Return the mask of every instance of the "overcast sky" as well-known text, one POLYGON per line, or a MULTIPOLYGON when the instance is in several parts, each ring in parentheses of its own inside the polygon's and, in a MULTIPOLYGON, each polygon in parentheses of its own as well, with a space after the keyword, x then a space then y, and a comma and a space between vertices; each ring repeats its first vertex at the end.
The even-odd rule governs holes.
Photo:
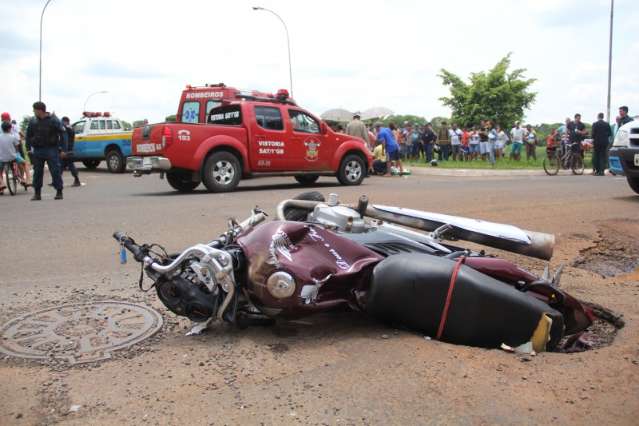
MULTIPOLYGON (((45 12, 42 87, 44 103, 58 114, 79 118, 86 98, 95 91, 109 91, 90 98, 87 110, 111 111, 127 121, 147 118, 154 123, 175 112, 184 85, 223 82, 236 88, 272 91, 289 86, 286 40, 282 24, 270 13, 252 11, 251 6, 258 5, 275 10, 287 23, 291 39, 294 93, 297 102, 318 115, 328 109, 339 107, 355 111, 383 105, 401 114, 413 114, 430 117, 451 114, 437 98, 448 94, 437 75, 442 67, 467 78, 469 73, 488 69, 510 51, 514 67, 527 68, 527 76, 538 79, 533 88, 539 94, 526 119, 533 123, 558 121, 579 111, 587 122, 606 107, 609 0, 448 1, 315 1, 237 0, 228 2, 189 0, 174 2, 143 0, 53 0, 45 12)), ((0 11, 0 79, 4 83, 0 95, 0 109, 18 117, 31 113, 31 104, 37 99, 39 20, 44 0, 3 1, 0 11)), ((616 0, 612 97, 613 115, 619 105, 628 104, 632 114, 639 114, 639 10, 636 0, 616 0)))

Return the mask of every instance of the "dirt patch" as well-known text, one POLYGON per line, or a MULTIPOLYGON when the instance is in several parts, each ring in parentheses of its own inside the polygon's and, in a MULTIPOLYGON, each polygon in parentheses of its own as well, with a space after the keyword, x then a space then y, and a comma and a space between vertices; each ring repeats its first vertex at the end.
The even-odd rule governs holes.
POLYGON ((639 226, 639 220, 618 219, 598 223, 598 238, 595 242, 594 246, 580 251, 580 256, 573 261, 573 266, 594 272, 605 278, 628 274, 632 277, 639 267, 639 226))

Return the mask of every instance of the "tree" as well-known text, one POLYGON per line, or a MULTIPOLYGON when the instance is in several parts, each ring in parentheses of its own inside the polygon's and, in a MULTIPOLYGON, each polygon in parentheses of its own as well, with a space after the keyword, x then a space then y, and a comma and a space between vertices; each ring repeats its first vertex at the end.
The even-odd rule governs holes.
POLYGON ((175 114, 164 117, 166 118, 165 119, 165 122, 176 122, 177 120, 177 118, 175 114))
POLYGON ((388 126, 391 122, 395 124, 399 127, 403 126, 404 122, 408 122, 411 124, 420 126, 425 125, 427 121, 424 117, 412 115, 391 115, 383 118, 366 120, 366 123, 371 126, 377 122, 381 122, 384 126, 388 126))
POLYGON ((444 97, 440 98, 443 104, 451 108, 453 120, 462 126, 469 126, 478 124, 482 119, 491 119, 507 128, 511 127, 516 121, 521 121, 524 116, 524 110, 529 108, 535 100, 536 93, 529 90, 535 79, 528 79, 524 77, 525 69, 516 69, 509 73, 508 69, 511 63, 509 53, 487 72, 471 73, 468 84, 452 72, 442 69, 438 76, 443 79, 443 84, 450 87, 450 97, 444 97))

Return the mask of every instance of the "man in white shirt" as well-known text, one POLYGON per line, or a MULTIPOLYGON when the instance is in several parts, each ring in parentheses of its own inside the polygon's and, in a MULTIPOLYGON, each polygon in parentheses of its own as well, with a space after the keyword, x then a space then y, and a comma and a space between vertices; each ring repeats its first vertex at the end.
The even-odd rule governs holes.
POLYGON ((520 123, 516 121, 515 126, 511 131, 512 149, 510 154, 510 158, 519 161, 521 154, 521 149, 523 145, 524 133, 524 129, 520 127, 520 123))
POLYGON ((461 142, 462 130, 458 129, 457 124, 453 123, 452 127, 449 131, 449 138, 451 142, 452 150, 452 157, 453 161, 461 160, 461 142))

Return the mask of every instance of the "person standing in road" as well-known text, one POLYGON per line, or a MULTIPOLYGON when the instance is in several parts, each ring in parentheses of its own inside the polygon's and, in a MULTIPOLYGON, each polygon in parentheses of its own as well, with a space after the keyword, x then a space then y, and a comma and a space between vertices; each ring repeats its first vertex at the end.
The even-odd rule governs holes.
POLYGON ((35 193, 31 200, 36 201, 41 200, 41 191, 43 182, 44 164, 46 162, 50 171, 56 191, 55 199, 59 200, 63 199, 63 185, 60 167, 60 157, 66 157, 67 137, 67 133, 64 127, 57 117, 48 113, 45 104, 41 102, 35 102, 33 105, 34 116, 30 121, 27 129, 26 142, 34 168, 33 185, 35 193))
POLYGON ((449 128, 446 121, 443 121, 437 135, 437 143, 440 149, 439 159, 442 160, 447 161, 449 157, 451 147, 451 143, 449 137, 449 128))
POLYGON ((599 113, 597 118, 599 119, 592 125, 593 151, 593 158, 594 176, 604 176, 604 172, 606 167, 606 163, 608 146, 612 133, 610 126, 604 119, 604 113, 599 113))
POLYGON ((368 132, 364 123, 361 121, 359 111, 353 114, 353 118, 347 125, 346 130, 346 134, 351 136, 360 138, 365 142, 367 147, 370 147, 371 142, 368 136, 368 132))
POLYGON ((62 159, 61 175, 67 167, 74 178, 74 183, 71 185, 75 187, 80 187, 81 183, 79 179, 79 175, 72 158, 74 145, 75 133, 72 127, 71 127, 69 118, 65 116, 62 119, 62 123, 65 129, 67 136, 67 154, 66 158, 62 159))

